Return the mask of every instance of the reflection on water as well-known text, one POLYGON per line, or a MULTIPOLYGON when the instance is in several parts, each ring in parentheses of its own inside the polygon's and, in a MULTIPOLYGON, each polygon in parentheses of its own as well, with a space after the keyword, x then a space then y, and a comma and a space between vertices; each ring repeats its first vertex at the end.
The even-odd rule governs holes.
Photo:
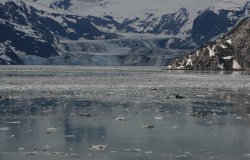
MULTIPOLYGON (((85 93, 79 92, 72 94, 71 90, 62 91, 56 90, 51 91, 29 90, 18 90, 12 87, 19 83, 26 83, 27 77, 21 75, 15 76, 15 81, 7 76, 8 80, 14 84, 0 84, 7 89, 1 91, 0 104, 0 160, 25 160, 29 159, 68 160, 75 159, 98 160, 127 160, 131 159, 142 160, 148 159, 159 160, 204 160, 213 159, 226 160, 249 159, 250 155, 250 111, 250 96, 248 88, 242 88, 238 86, 230 88, 223 88, 219 87, 220 82, 214 81, 215 88, 198 88, 194 87, 180 88, 179 84, 175 85, 176 79, 183 81, 179 74, 159 73, 143 77, 146 83, 140 88, 133 87, 135 81, 133 77, 141 76, 141 71, 129 70, 130 78, 126 84, 129 88, 120 88, 125 73, 111 79, 112 87, 103 88, 95 85, 106 79, 101 76, 91 75, 95 88, 85 93), (162 77, 168 74, 165 78, 170 86, 163 87, 156 85, 162 83, 162 77), (108 145, 104 150, 96 150, 97 145, 108 145), (183 94, 183 98, 176 98, 175 93, 183 94), (150 87, 154 81, 159 81, 152 86, 156 88, 150 87), (115 89, 119 83, 119 90, 115 89), (152 126, 146 128, 142 126, 152 126)), ((57 72, 51 76, 45 76, 51 84, 63 83, 55 79, 57 72)), ((196 79, 200 79, 200 75, 185 73, 184 77, 188 75, 187 83, 196 79)), ((86 80, 78 82, 84 85, 93 85, 86 80)), ((107 69, 104 73, 114 75, 114 71, 107 69)), ((90 77, 83 71, 81 78, 90 77)), ((209 74, 213 78, 217 80, 216 73, 209 74)), ((70 76, 73 80, 76 78, 72 72, 70 76)), ((233 75, 223 74, 227 78, 233 75)), ((143 72, 152 72, 145 69, 143 72)), ((242 79, 247 78, 243 75, 242 79)))

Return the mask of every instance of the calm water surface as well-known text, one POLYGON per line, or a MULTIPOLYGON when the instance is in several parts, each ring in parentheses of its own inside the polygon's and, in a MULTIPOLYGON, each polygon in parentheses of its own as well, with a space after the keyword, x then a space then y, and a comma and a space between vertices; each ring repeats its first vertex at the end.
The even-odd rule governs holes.
POLYGON ((179 71, 167 71, 157 67, 73 67, 51 66, 0 66, 0 160, 88 160, 208 160, 212 159, 225 160, 233 160, 250 159, 250 74, 243 72, 201 72, 179 71), (96 149, 97 145, 105 145, 103 150, 96 149))

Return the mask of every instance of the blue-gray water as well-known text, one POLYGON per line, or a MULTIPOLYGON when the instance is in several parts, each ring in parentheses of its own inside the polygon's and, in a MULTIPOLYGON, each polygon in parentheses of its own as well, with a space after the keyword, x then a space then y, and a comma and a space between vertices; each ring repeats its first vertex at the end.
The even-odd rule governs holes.
POLYGON ((163 70, 159 67, 73 67, 51 66, 0 66, 0 160, 7 160, 60 160, 73 160, 77 159, 90 160, 180 160, 207 160, 211 159, 228 160, 250 159, 250 81, 249 74, 244 72, 203 72, 181 71, 169 71, 163 70), (108 146, 102 151, 95 150, 94 145, 103 145, 108 146))

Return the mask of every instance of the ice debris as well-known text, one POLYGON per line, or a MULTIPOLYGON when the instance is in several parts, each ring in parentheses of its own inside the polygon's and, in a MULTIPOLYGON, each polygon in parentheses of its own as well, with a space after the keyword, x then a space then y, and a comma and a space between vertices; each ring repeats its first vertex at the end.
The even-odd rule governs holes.
POLYGON ((90 149, 92 150, 101 151, 105 150, 107 147, 107 145, 93 145, 90 149))

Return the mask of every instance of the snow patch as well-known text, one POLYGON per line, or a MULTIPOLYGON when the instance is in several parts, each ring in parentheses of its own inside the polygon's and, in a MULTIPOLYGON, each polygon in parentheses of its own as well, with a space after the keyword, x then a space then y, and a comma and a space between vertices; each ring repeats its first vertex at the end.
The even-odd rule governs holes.
POLYGON ((215 55, 216 52, 212 49, 210 47, 206 47, 208 48, 210 57, 216 56, 215 55))
POLYGON ((225 42, 231 45, 232 44, 232 40, 230 39, 226 40, 225 42))
POLYGON ((237 61, 235 59, 233 62, 233 69, 238 70, 242 69, 241 68, 241 67, 237 61))
POLYGON ((196 51, 195 55, 196 53, 196 57, 199 57, 199 51, 196 51))
POLYGON ((107 26, 109 27, 99 26, 92 22, 90 22, 91 24, 92 25, 97 29, 102 32, 111 33, 115 33, 117 30, 115 26, 113 25, 115 24, 110 24, 107 26))
POLYGON ((223 64, 218 64, 218 68, 220 69, 224 69, 224 64, 222 63, 223 64))
POLYGON ((222 58, 225 60, 229 60, 233 58, 233 56, 227 56, 222 58))
POLYGON ((1 53, 0 58, 5 60, 6 61, 12 61, 7 55, 3 54, 2 55, 1 53))
POLYGON ((221 47, 224 49, 229 48, 225 46, 226 45, 220 44, 220 48, 221 47))
POLYGON ((8 43, 9 42, 4 42, 6 43, 0 43, 0 59, 4 60, 7 64, 10 64, 11 60, 12 61, 10 57, 9 57, 5 54, 7 49, 8 43))
POLYGON ((213 4, 210 8, 210 11, 211 9, 214 13, 219 14, 222 10, 235 11, 233 12, 238 11, 239 11, 243 9, 243 8, 247 2, 249 0, 221 0, 213 4))
POLYGON ((38 41, 42 42, 46 42, 42 39, 42 36, 37 32, 33 30, 31 26, 27 25, 16 24, 16 23, 8 21, 5 20, 0 18, 0 23, 5 24, 5 23, 11 25, 15 30, 23 33, 27 36, 32 37, 38 41))
POLYGON ((187 61, 186 66, 193 66, 192 60, 191 59, 191 55, 189 55, 189 59, 187 59, 187 61))

